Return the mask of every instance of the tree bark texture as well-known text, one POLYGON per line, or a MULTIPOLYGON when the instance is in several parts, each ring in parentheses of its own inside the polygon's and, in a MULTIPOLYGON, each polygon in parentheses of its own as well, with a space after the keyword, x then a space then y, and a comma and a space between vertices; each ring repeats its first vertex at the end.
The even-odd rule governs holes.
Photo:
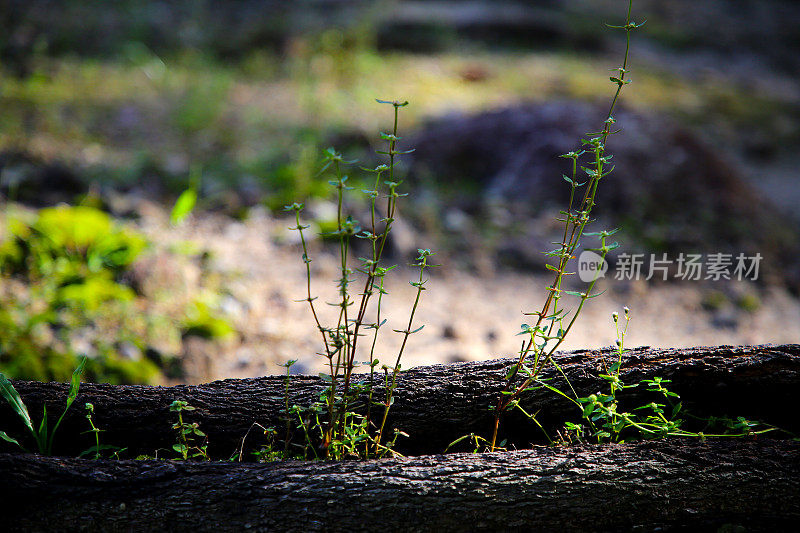
MULTIPOLYGON (((85 415, 83 404, 90 401, 95 407, 95 423, 103 430, 102 442, 128 448, 130 456, 170 448, 175 442, 175 414, 168 411, 172 400, 182 399, 198 409, 184 414, 187 422, 197 422, 209 438, 209 453, 218 458, 230 457, 254 422, 281 431, 285 426, 285 377, 274 376, 250 379, 218 381, 202 385, 165 387, 82 384, 76 401, 56 434, 54 454, 74 455, 94 444, 85 415)), ((657 375, 670 380, 669 388, 680 394, 686 410, 698 416, 741 416, 769 423, 790 431, 800 431, 800 418, 795 414, 800 386, 800 344, 670 349, 637 348, 625 355, 620 377, 626 384, 657 375)), ((505 373, 516 360, 503 360, 422 367, 401 372, 388 424, 407 432, 411 438, 398 440, 398 451, 407 455, 441 453, 452 440, 471 432, 489 437, 494 419, 489 407, 496 404, 505 373)), ((598 376, 615 357, 611 349, 561 352, 555 358, 576 391, 583 396, 608 388, 598 376)), ((580 414, 574 404, 545 389, 526 393, 520 402, 550 431, 560 428, 565 420, 579 421, 580 414)), ((13 382, 37 422, 45 404, 52 420, 62 412, 68 387, 65 383, 13 382)), ((510 447, 525 448, 543 439, 540 428, 517 413, 503 415, 500 439, 507 439, 510 447)), ((303 406, 317 400, 325 385, 318 377, 292 376, 289 383, 289 403, 303 406)), ((24 428, 4 401, 0 407, 0 428, 14 436, 24 436, 24 428)), ((634 407, 650 400, 643 387, 623 391, 634 407)), ((568 387, 559 373, 550 369, 542 375, 553 385, 567 391, 568 387)), ((248 437, 247 448, 257 447, 259 438, 248 437)), ((380 399, 383 392, 378 386, 374 397, 380 399)))
POLYGON ((560 448, 537 447, 526 451, 479 454, 458 454, 364 461, 330 462, 290 462, 262 464, 88 460, 0 454, 0 501, 3 507, 3 530, 8 532, 113 531, 352 531, 412 532, 477 531, 795 531, 800 520, 800 442, 760 439, 717 441, 652 441, 630 444, 560 448))

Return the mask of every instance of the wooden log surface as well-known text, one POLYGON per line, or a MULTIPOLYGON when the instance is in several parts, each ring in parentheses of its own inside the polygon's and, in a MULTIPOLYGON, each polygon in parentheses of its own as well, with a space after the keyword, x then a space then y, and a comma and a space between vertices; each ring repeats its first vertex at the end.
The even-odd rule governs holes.
POLYGON ((164 461, 97 461, 22 455, 0 454, 2 530, 7 532, 70 531, 216 531, 381 531, 385 532, 504 531, 795 531, 800 519, 800 443, 789 440, 738 440, 718 441, 653 441, 631 444, 558 448, 537 447, 526 451, 342 462, 202 463, 164 461))
MULTIPOLYGON (((54 453, 72 456, 93 444, 91 435, 80 435, 88 429, 83 403, 90 402, 95 405, 95 422, 103 431, 103 443, 127 447, 131 456, 171 447, 176 440, 172 428, 176 414, 168 412, 171 401, 178 399, 186 400, 198 410, 185 414, 188 421, 197 421, 209 437, 209 451, 218 458, 229 457, 239 446, 244 435, 255 421, 266 427, 284 428, 285 382, 281 376, 219 381, 201 385, 165 387, 82 384, 79 396, 56 435, 54 453)), ((672 380, 670 387, 681 395, 684 405, 696 415, 743 416, 768 422, 791 431, 800 431, 800 418, 795 414, 800 382, 800 344, 789 345, 668 349, 637 348, 625 355, 621 377, 626 384, 657 375, 672 380)), ((399 441, 398 451, 412 455, 441 453, 452 440, 472 431, 488 436, 493 418, 488 406, 495 404, 503 383, 502 377, 514 359, 422 367, 401 372, 389 424, 408 433, 410 438, 399 441)), ((614 356, 610 349, 562 352, 555 358, 580 395, 588 395, 605 387, 598 375, 614 356)), ((539 422, 553 430, 568 419, 578 420, 575 406, 548 390, 527 393, 521 404, 539 413, 539 422)), ((36 420, 45 404, 51 416, 62 411, 67 391, 66 384, 13 381, 36 420)), ((501 438, 508 438, 510 445, 522 448, 541 440, 541 433, 532 422, 514 414, 504 417, 501 438)), ((305 406, 317 399, 325 384, 317 377, 291 376, 288 401, 305 406)), ((15 436, 25 435, 22 426, 8 405, 0 404, 0 428, 15 436)), ((550 370, 543 375, 559 388, 567 388, 558 372, 550 370)), ((641 388, 625 391, 635 402, 643 392, 641 388)))

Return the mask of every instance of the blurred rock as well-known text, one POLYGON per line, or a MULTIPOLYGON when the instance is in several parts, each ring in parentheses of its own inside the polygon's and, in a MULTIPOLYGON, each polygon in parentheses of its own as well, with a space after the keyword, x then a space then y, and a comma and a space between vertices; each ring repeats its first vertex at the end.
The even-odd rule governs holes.
MULTIPOLYGON (((800 286, 800 238, 796 229, 777 209, 744 181, 734 164, 726 160, 721 149, 706 143, 689 131, 661 115, 636 113, 622 109, 614 114, 621 132, 609 138, 608 151, 613 154, 614 173, 604 178, 597 196, 596 216, 600 219, 589 231, 621 226, 627 252, 633 246, 646 252, 689 253, 762 253, 762 276, 769 281, 787 281, 796 291, 800 286)), ((566 100, 538 105, 523 105, 475 115, 453 114, 432 121, 407 142, 417 148, 410 162, 410 177, 420 183, 432 181, 460 203, 447 208, 473 212, 491 203, 504 205, 517 223, 516 231, 505 231, 493 245, 510 257, 509 262, 525 265, 533 258, 507 251, 533 249, 540 253, 542 236, 526 222, 547 210, 564 209, 569 189, 561 174, 571 174, 571 163, 558 155, 580 149, 579 140, 602 125, 607 109, 566 100), (458 194, 458 190, 476 190, 480 194, 458 194)), ((588 164, 586 156, 579 163, 588 164)))
POLYGON ((88 193, 88 185, 80 180, 76 174, 60 163, 44 161, 24 153, 11 151, 0 154, 0 192, 8 199, 37 207, 52 206, 62 202, 72 203, 77 196, 88 193))

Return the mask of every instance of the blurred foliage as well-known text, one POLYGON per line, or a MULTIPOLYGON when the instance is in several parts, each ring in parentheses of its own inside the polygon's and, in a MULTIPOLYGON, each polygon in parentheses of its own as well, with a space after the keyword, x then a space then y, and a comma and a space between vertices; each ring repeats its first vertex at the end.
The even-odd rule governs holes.
MULTIPOLYGON (((232 211, 264 201, 272 209, 294 200, 323 195, 326 189, 315 176, 321 150, 332 143, 360 160, 369 157, 377 140, 372 132, 381 128, 370 108, 375 96, 390 98, 402 95, 416 104, 404 119, 405 128, 417 127, 424 117, 455 109, 478 111, 499 107, 524 99, 574 98, 591 101, 604 82, 602 62, 590 56, 564 52, 525 54, 510 52, 475 52, 468 58, 455 54, 420 56, 403 54, 379 55, 369 48, 349 48, 347 34, 327 33, 299 39, 284 59, 261 52, 239 63, 225 64, 191 54, 161 59, 148 49, 140 52, 150 59, 108 61, 38 58, 36 75, 25 79, 6 78, 0 102, 5 112, 0 117, 0 153, 14 151, 32 154, 40 162, 62 162, 86 182, 108 187, 146 190, 173 198, 189 186, 192 165, 203 166, 203 182, 199 188, 198 208, 223 207, 232 211), (393 71, 410 73, 400 78, 392 77, 393 71)), ((792 147, 800 136, 795 118, 800 112, 780 91, 760 91, 755 98, 749 87, 712 78, 681 79, 648 66, 636 65, 637 90, 625 103, 632 108, 668 112, 711 132, 722 145, 735 147, 745 143, 792 147), (751 133, 747 137, 739 135, 744 127, 751 133)), ((4 166, 2 179, 33 170, 4 166)))
POLYGON ((231 336, 235 331, 229 322, 218 316, 213 306, 208 302, 201 299, 197 299, 188 306, 185 318, 182 322, 182 329, 185 335, 192 335, 207 339, 224 338, 231 336))
MULTIPOLYGON (((85 372, 88 379, 113 383, 155 383, 163 378, 160 367, 146 355, 155 335, 179 337, 201 331, 206 339, 229 335, 233 328, 209 306, 189 305, 182 324, 162 315, 149 313, 134 290, 124 279, 130 268, 148 245, 144 237, 136 232, 119 227, 107 214, 93 207, 60 205, 35 212, 14 212, 6 218, 6 235, 0 246, 0 272, 3 276, 0 294, 0 370, 11 378, 67 381, 81 354, 90 356, 85 372)), ((157 360, 168 367, 169 361, 157 360)))
MULTIPOLYGON (((0 369, 13 378, 63 381, 68 379, 78 360, 76 345, 102 321, 116 314, 121 326, 127 323, 126 315, 134 311, 132 304, 136 295, 130 287, 119 282, 120 277, 146 247, 146 240, 136 233, 118 228, 107 214, 94 208, 59 206, 40 210, 37 214, 20 213, 7 217, 6 239, 0 245, 0 269, 3 275, 2 307, 0 311, 0 369)), ((160 376, 159 369, 149 360, 123 353, 119 345, 96 343, 87 367, 89 379, 119 383, 152 382, 160 376)), ((137 336, 125 326, 119 333, 121 339, 137 336)))
MULTIPOLYGON (((225 3, 193 0, 126 0, 102 3, 73 0, 7 0, 0 16, 0 29, 8 37, 0 42, 0 58, 24 72, 27 59, 38 49, 53 55, 76 54, 87 57, 109 57, 122 54, 131 43, 142 43, 159 54, 190 49, 221 59, 240 59, 255 49, 283 53, 294 38, 334 28, 360 32, 381 50, 412 50, 418 53, 487 45, 529 49, 545 46, 578 49, 595 49, 608 46, 609 35, 597 30, 600 22, 617 13, 619 3, 615 0, 572 0, 568 2, 517 0, 458 0, 421 2, 417 0, 309 0, 293 2, 278 0, 230 0, 225 3)), ((641 0, 637 4, 648 24, 646 39, 677 50, 703 48, 726 51, 734 47, 766 56, 776 63, 783 63, 788 72, 796 70, 797 58, 790 57, 798 44, 794 25, 785 22, 797 19, 798 7, 787 0, 743 0, 739 2, 709 2, 641 0)))
MULTIPOLYGON (((0 99, 0 153, 14 151, 30 154, 42 162, 61 161, 89 184, 138 189, 173 199, 189 186, 192 165, 202 165, 205 177, 198 190, 198 209, 221 208, 238 215, 261 201, 274 210, 288 203, 328 194, 314 177, 320 151, 331 144, 359 159, 370 158, 380 125, 371 110, 373 98, 404 98, 414 103, 402 127, 412 129, 425 117, 455 110, 478 111, 526 100, 565 98, 592 100, 605 83, 603 57, 618 45, 601 24, 617 11, 612 0, 589 2, 411 2, 400 0, 361 0, 293 2, 236 0, 222 4, 213 2, 128 0, 103 6, 74 1, 12 0, 0 19, 8 39, 0 40, 0 74, 5 80, 0 99)), ((656 53, 635 68, 637 91, 625 102, 632 107, 668 112, 703 129, 721 145, 761 152, 792 146, 800 140, 800 106, 769 76, 719 72, 688 63, 686 75, 669 55, 656 53)), ((721 7, 703 7, 704 21, 683 16, 697 9, 686 0, 671 3, 669 8, 644 0, 641 10, 649 25, 641 38, 681 51, 687 34, 693 36, 692 46, 712 51, 723 47, 773 54, 791 51, 790 33, 760 11, 749 14, 752 28, 721 7), (759 27, 769 27, 770 35, 781 43, 764 49, 759 27), (726 23, 699 32, 697 25, 717 16, 726 23), (718 29, 725 26, 730 46, 708 36, 718 29)), ((7 167, 1 170, 5 181, 20 170, 7 167)))
POLYGON ((103 279, 107 281, 129 267, 146 246, 145 239, 135 233, 118 228, 106 213, 91 207, 62 205, 57 207, 41 209, 36 218, 27 223, 22 218, 10 219, 8 226, 9 237, 0 247, 0 262, 4 273, 22 274, 33 280, 49 278, 63 288, 75 283, 85 283, 89 275, 97 276, 92 280, 103 279))

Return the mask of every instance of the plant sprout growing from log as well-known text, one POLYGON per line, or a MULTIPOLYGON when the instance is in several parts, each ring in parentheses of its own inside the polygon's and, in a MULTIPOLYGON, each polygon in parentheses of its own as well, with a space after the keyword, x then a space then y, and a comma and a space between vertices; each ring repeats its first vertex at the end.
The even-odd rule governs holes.
POLYGON ((628 65, 631 32, 642 26, 631 19, 632 0, 629 0, 625 24, 621 26, 609 26, 626 31, 626 48, 621 66, 614 69, 609 81, 617 86, 601 130, 581 141, 582 149, 566 153, 561 156, 571 162, 571 175, 562 177, 569 185, 569 199, 566 210, 560 212, 563 218, 557 219, 564 223, 563 236, 556 249, 545 253, 548 257, 556 260, 556 265, 546 264, 548 270, 554 271, 554 279, 547 289, 548 293, 540 310, 527 314, 536 317, 534 324, 523 324, 521 334, 528 337, 522 344, 518 359, 506 375, 506 383, 494 408, 495 412, 493 430, 489 448, 494 451, 497 446, 497 438, 502 414, 511 407, 519 407, 518 397, 536 382, 543 369, 551 365, 559 367, 552 357, 574 325, 587 300, 597 296, 593 291, 597 275, 582 292, 570 291, 563 288, 564 276, 569 275, 568 268, 583 237, 593 235, 600 238, 600 247, 593 250, 603 258, 619 244, 606 241, 618 230, 585 233, 585 229, 590 222, 600 181, 613 171, 612 156, 606 152, 607 140, 617 131, 613 129, 616 121, 613 114, 623 87, 630 83, 628 65), (568 320, 568 311, 561 305, 563 296, 573 296, 579 299, 577 307, 568 320), (579 159, 585 155, 590 158, 588 164, 580 167, 582 177, 579 178, 579 159), (521 382, 514 379, 521 371, 525 377, 521 382))
MULTIPOLYGON (((410 336, 420 331, 423 326, 415 327, 414 320, 426 284, 425 271, 432 266, 428 260, 434 253, 427 249, 419 249, 415 265, 419 270, 418 280, 409 282, 417 290, 406 327, 395 332, 402 335, 402 342, 392 367, 385 366, 384 400, 375 401, 373 388, 376 368, 380 363, 376 355, 377 340, 381 329, 388 321, 383 315, 383 297, 386 293, 385 277, 395 266, 385 266, 383 262, 389 235, 396 215, 398 200, 407 194, 398 192, 402 182, 396 176, 396 163, 398 158, 413 151, 397 149, 399 112, 409 102, 377 100, 393 108, 394 118, 391 133, 381 133, 379 137, 387 143, 387 149, 377 151, 389 160, 373 169, 362 169, 374 174, 374 183, 371 189, 362 190, 369 204, 369 218, 364 227, 345 211, 345 194, 351 190, 343 167, 353 164, 332 148, 326 149, 324 171, 332 168, 335 178, 328 182, 335 189, 337 210, 336 229, 327 236, 338 240, 339 272, 337 283, 339 300, 330 304, 339 308, 337 321, 332 326, 322 325, 312 292, 311 260, 304 231, 310 226, 301 224, 300 214, 305 206, 298 203, 286 206, 285 210, 293 212, 303 252, 302 259, 306 266, 306 298, 316 327, 321 337, 328 371, 319 375, 328 384, 321 397, 328 417, 320 434, 322 456, 340 458, 353 455, 378 457, 393 453, 391 448, 401 432, 395 431, 393 440, 384 443, 388 414, 393 402, 401 360, 410 336), (370 370, 368 383, 355 382, 356 357, 361 346, 360 340, 369 330, 368 361, 370 370), (360 258, 360 265, 354 269, 349 262, 354 238, 366 240, 369 246, 368 256, 360 258), (357 273, 363 277, 363 288, 354 299, 351 288, 357 273), (372 418, 375 405, 383 410, 379 424, 372 418), (374 295, 376 300, 374 319, 368 316, 369 305, 374 295), (381 200, 386 201, 382 217, 378 210, 381 200), (363 406, 366 395, 366 407, 361 415, 355 411, 363 406)), ((301 408, 295 408, 306 442, 305 448, 310 447, 314 420, 318 420, 319 410, 313 406, 304 418, 301 408)))

